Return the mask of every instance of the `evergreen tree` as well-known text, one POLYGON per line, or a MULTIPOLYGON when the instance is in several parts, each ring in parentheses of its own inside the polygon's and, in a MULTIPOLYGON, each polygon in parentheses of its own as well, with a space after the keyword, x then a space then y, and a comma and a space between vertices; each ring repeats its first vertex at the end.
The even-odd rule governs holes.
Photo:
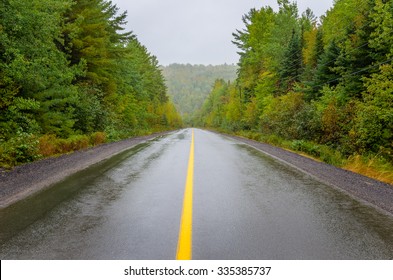
POLYGON ((317 66, 314 79, 312 83, 312 90, 310 93, 309 99, 315 99, 320 96, 320 90, 325 86, 329 86, 331 87, 337 85, 339 82, 341 77, 338 74, 336 68, 336 62, 340 54, 341 49, 337 45, 333 40, 329 45, 321 56, 318 62, 318 66, 317 66))
POLYGON ((66 46, 69 56, 72 65, 81 65, 85 67, 85 75, 79 77, 79 81, 97 85, 101 89, 101 93, 105 95, 116 93, 116 85, 113 73, 116 68, 116 59, 122 56, 124 49, 124 45, 132 36, 131 32, 123 33, 118 33, 124 29, 126 13, 117 16, 118 9, 111 1, 97 0, 77 0, 67 14, 67 22, 64 31, 66 46))
POLYGON ((363 77, 369 77, 373 70, 372 64, 374 63, 373 55, 374 56, 372 49, 369 46, 369 41, 370 35, 373 31, 373 27, 368 23, 374 19, 370 17, 370 12, 373 8, 373 1, 368 1, 369 6, 364 13, 360 14, 356 20, 348 28, 347 40, 342 43, 340 54, 336 62, 338 72, 342 78, 342 84, 347 96, 350 98, 361 98, 361 94, 365 89, 363 82, 363 77))
POLYGON ((284 93, 291 89, 294 83, 300 81, 300 76, 302 72, 302 49, 300 37, 296 34, 293 29, 292 37, 287 48, 283 59, 281 64, 281 68, 279 72, 280 76, 281 88, 284 93))
POLYGON ((117 14, 119 10, 111 1, 97 0, 30 0, 0 1, 0 166, 8 166, 36 159, 39 155, 50 155, 60 152, 67 152, 88 145, 90 136, 92 143, 101 143, 106 139, 115 140, 134 135, 147 130, 159 130, 175 125, 180 127, 181 121, 173 106, 168 100, 164 80, 156 58, 143 47, 130 32, 123 32, 126 13, 117 14), (50 145, 49 149, 39 150, 46 145, 50 145), (97 132, 98 138, 93 137, 97 132))

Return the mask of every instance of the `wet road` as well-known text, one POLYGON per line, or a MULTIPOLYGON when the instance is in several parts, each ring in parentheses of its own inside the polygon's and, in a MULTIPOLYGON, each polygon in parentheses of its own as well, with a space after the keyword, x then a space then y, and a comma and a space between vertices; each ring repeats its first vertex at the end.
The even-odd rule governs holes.
MULTIPOLYGON (((393 259, 393 218, 382 214, 354 200, 348 196, 289 167, 240 142, 206 131, 194 129, 195 143, 193 171, 192 259, 393 259)), ((52 188, 0 211, 0 259, 175 259, 177 250, 191 140, 191 128, 170 134, 137 146, 108 160, 76 174, 52 188)))

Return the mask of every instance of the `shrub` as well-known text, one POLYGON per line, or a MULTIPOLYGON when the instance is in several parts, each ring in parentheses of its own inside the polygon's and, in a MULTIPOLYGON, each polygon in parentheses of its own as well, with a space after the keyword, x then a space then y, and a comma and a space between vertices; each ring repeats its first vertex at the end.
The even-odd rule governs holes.
POLYGON ((286 139, 298 139, 304 136, 305 132, 307 129, 309 116, 308 109, 304 100, 302 93, 297 93, 289 92, 288 94, 270 99, 269 104, 265 107, 261 117, 261 128, 263 133, 270 134, 275 134, 286 139))
POLYGON ((56 141, 57 139, 55 135, 51 134, 46 134, 48 135, 44 135, 39 138, 39 154, 40 154, 45 157, 48 157, 56 154, 57 152, 56 141))
POLYGON ((380 73, 373 74, 371 78, 365 80, 365 82, 367 89, 363 94, 363 101, 358 103, 358 109, 356 117, 356 124, 354 132, 356 136, 358 146, 360 147, 359 152, 371 151, 375 153, 379 153, 381 149, 393 150, 393 94, 393 65, 384 65, 380 67, 380 73))
POLYGON ((56 154, 63 154, 83 149, 89 147, 89 137, 85 135, 74 135, 67 139, 57 139, 56 144, 56 154))
POLYGON ((7 168, 13 166, 24 163, 31 162, 39 158, 40 156, 38 145, 39 143, 37 138, 32 134, 27 133, 18 131, 15 136, 7 141, 0 142, 0 165, 7 168))
POLYGON ((341 166, 343 162, 343 158, 341 154, 338 150, 332 148, 325 145, 320 145, 310 142, 302 140, 296 140, 291 142, 290 148, 296 151, 304 152, 305 153, 309 155, 317 158, 329 164, 331 164, 337 166, 341 166))
POLYGON ((317 157, 320 157, 320 146, 313 143, 302 140, 296 140, 291 143, 291 149, 309 154, 309 155, 317 157))
POLYGON ((90 144, 94 146, 102 144, 106 142, 106 134, 103 132, 94 132, 90 137, 90 144))
MULTIPOLYGON (((85 135, 74 135, 67 139, 56 138, 56 135, 48 134, 50 135, 45 135, 39 138, 39 154, 45 157, 53 156, 55 155, 68 153, 79 150, 84 149, 89 147, 91 139, 85 135)), ((100 136, 97 135, 95 141, 100 141, 100 136)))

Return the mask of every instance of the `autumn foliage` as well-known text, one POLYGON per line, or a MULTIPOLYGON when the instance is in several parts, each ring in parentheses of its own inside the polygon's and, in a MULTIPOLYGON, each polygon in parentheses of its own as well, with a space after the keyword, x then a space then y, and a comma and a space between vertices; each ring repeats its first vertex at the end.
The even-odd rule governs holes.
POLYGON ((200 125, 224 129, 242 134, 251 135, 260 134, 259 140, 267 141, 271 140, 280 145, 307 153, 337 165, 358 166, 363 162, 381 166, 391 175, 393 168, 393 34, 392 1, 371 0, 338 0, 326 14, 318 19, 309 9, 300 15, 296 3, 285 0, 278 0, 279 10, 275 11, 270 6, 252 10, 243 17, 244 28, 233 33, 234 42, 239 49, 240 56, 238 76, 236 82, 229 84, 222 81, 217 81, 204 105, 196 115, 195 122, 200 125))

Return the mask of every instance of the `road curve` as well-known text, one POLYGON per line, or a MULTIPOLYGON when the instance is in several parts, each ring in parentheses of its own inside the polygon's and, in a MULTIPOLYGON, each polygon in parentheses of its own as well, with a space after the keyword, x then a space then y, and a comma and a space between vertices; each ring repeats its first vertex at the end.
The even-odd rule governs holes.
MULTIPOLYGON (((192 220, 192 259, 393 259, 393 219, 391 215, 386 215, 323 182, 252 147, 244 141, 202 130, 194 129, 192 220)), ((178 244, 191 142, 191 129, 185 129, 141 144, 73 175, 40 193, 0 210, 0 259, 175 259, 178 244)))

